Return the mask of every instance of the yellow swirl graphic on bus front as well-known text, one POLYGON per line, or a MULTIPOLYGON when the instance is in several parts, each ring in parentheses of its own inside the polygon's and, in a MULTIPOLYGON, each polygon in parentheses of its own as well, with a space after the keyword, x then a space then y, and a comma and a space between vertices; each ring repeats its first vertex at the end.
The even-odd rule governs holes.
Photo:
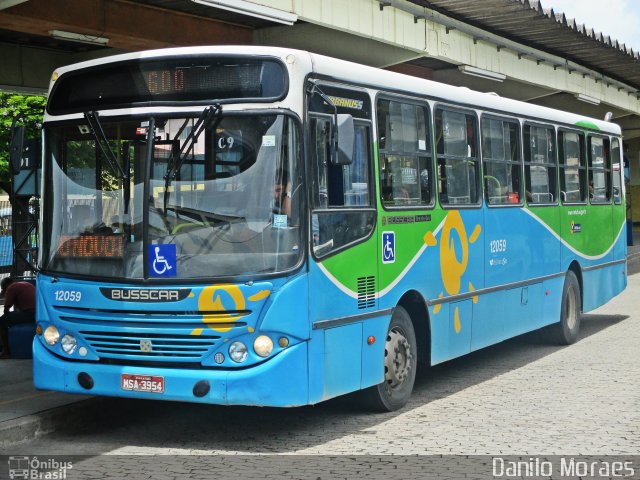
POLYGON ((246 309, 246 302, 241 289, 236 285, 218 285, 214 286, 208 286, 203 289, 198 298, 198 307, 200 311, 213 313, 203 314, 203 322, 211 329, 221 332, 225 332, 231 330, 231 324, 239 319, 241 315, 234 313, 224 314, 230 311, 242 311, 246 309))

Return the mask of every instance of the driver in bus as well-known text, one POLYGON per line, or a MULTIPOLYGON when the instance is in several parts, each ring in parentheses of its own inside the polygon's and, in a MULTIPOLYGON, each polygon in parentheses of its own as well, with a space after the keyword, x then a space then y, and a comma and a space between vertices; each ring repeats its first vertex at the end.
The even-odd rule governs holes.
POLYGON ((291 216, 291 196, 292 185, 289 179, 289 173, 285 170, 279 170, 276 174, 273 193, 273 213, 277 215, 285 215, 290 218, 291 216))

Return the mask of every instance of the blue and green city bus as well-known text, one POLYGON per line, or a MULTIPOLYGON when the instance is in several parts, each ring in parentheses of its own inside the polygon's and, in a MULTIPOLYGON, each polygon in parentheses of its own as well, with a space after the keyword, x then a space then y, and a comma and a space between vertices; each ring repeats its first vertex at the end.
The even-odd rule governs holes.
POLYGON ((624 188, 620 181, 621 129, 611 123, 290 49, 245 46, 181 48, 119 55, 58 69, 52 76, 45 120, 37 321, 34 345, 34 377, 37 388, 77 393, 241 405, 292 406, 311 404, 355 391, 366 406, 381 411, 399 409, 409 400, 418 367, 433 365, 545 326, 557 342, 568 344, 577 340, 582 314, 607 302, 626 287, 624 188))

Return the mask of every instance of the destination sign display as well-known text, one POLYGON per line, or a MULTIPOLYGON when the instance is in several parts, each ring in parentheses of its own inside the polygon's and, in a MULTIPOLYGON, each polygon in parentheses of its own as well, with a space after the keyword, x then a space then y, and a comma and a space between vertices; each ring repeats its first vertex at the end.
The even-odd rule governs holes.
POLYGON ((58 245, 57 256, 63 258, 108 258, 115 259, 123 257, 124 247, 124 235, 81 235, 79 236, 61 236, 58 245))
POLYGON ((185 102, 193 104, 207 104, 235 100, 272 101, 285 97, 288 87, 287 71, 282 62, 275 58, 236 56, 189 56, 158 59, 143 59, 112 63, 65 73, 54 84, 47 106, 48 112, 55 115, 104 109, 130 107, 135 105, 185 102))

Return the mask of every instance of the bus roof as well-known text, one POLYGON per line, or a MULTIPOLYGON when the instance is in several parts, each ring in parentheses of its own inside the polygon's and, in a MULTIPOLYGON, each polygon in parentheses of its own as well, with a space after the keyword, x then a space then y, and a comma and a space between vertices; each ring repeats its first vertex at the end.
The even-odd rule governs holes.
MULTIPOLYGON (((307 61, 298 62, 298 68, 307 68, 307 72, 340 82, 346 82, 377 89, 389 90, 407 95, 424 96, 439 101, 455 103, 462 106, 490 110, 508 115, 528 117, 539 121, 566 124, 600 131, 615 135, 621 135, 621 129, 619 125, 602 120, 502 97, 495 94, 478 92, 464 87, 458 87, 347 61, 299 50, 280 47, 248 46, 203 46, 199 47, 185 47, 151 50, 129 53, 95 59, 58 68, 55 72, 60 76, 70 71, 121 61, 199 54, 226 54, 275 56, 285 60, 287 56, 292 54, 300 59, 306 57, 307 61)), ((52 80, 50 88, 54 85, 52 80)))
POLYGON ((590 117, 571 113, 502 97, 496 94, 479 92, 465 87, 458 87, 390 71, 362 65, 315 54, 310 54, 312 59, 314 72, 323 75, 346 81, 362 84, 367 84, 373 88, 377 88, 402 92, 430 98, 441 101, 454 103, 472 108, 486 109, 514 116, 524 116, 543 121, 568 124, 605 132, 616 135, 621 135, 621 129, 619 125, 590 117), (375 82, 370 81, 375 78, 375 82))

